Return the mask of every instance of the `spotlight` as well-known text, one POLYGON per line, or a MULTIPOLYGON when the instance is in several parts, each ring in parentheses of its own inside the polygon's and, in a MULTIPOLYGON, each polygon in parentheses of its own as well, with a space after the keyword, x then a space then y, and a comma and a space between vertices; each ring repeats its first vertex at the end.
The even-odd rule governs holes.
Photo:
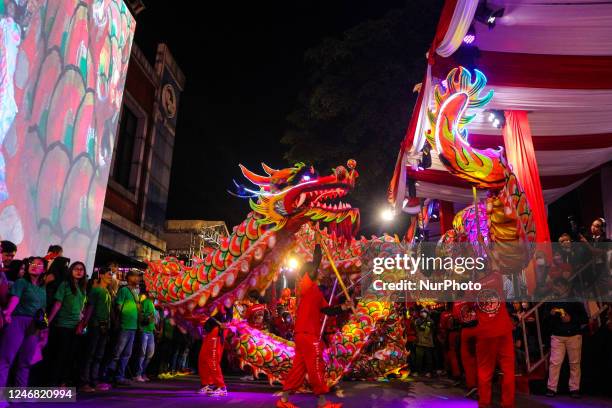
POLYGON ((491 123, 493 127, 500 129, 501 128, 505 125, 505 121, 504 112, 500 110, 490 110, 489 109, 487 118, 490 123, 491 123))
POLYGON ((463 43, 467 45, 471 45, 475 40, 476 36, 476 33, 474 28, 473 25, 471 25, 468 30, 466 34, 463 39, 463 43))
POLYGON ((475 15, 475 19, 480 22, 487 25, 490 29, 494 28, 498 18, 501 18, 503 15, 505 10, 504 8, 500 8, 496 10, 493 9, 487 5, 487 1, 486 0, 478 5, 475 15))
POLYGON ((383 221, 388 222, 393 220, 395 216, 395 214, 393 210, 388 208, 381 211, 381 217, 383 221))

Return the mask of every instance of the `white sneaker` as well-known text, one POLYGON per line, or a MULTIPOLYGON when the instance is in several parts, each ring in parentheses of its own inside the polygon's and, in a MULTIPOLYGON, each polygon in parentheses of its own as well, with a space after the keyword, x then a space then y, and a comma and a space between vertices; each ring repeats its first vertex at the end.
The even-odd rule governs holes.
POLYGON ((204 394, 208 395, 209 393, 213 391, 214 388, 210 385, 207 385, 202 387, 198 390, 198 394, 204 394))
POLYGON ((146 382, 146 380, 140 375, 135 377, 134 376, 133 381, 141 383, 146 382))
POLYGON ((228 395, 226 387, 222 387, 224 388, 217 388, 208 393, 209 396, 216 397, 223 397, 228 395))

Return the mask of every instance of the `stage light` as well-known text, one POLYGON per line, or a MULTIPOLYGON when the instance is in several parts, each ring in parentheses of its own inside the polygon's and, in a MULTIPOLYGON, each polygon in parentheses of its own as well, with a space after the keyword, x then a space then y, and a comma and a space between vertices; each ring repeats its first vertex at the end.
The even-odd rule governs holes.
POLYGON ((504 112, 500 110, 489 110, 487 111, 488 113, 487 118, 490 123, 491 123, 493 127, 500 129, 505 125, 505 119, 504 112))
POLYGON ((468 30, 466 34, 463 39, 463 43, 467 45, 471 45, 475 40, 476 36, 476 33, 474 28, 473 25, 471 25, 468 30))
POLYGON ((387 208, 383 210, 382 210, 380 215, 382 220, 386 222, 392 221, 394 219, 395 215, 394 211, 392 209, 388 208, 387 208))
POLYGON ((490 29, 494 28, 498 18, 500 18, 503 16, 505 9, 501 8, 495 10, 487 5, 487 0, 478 5, 475 15, 475 19, 480 22, 487 25, 490 29))

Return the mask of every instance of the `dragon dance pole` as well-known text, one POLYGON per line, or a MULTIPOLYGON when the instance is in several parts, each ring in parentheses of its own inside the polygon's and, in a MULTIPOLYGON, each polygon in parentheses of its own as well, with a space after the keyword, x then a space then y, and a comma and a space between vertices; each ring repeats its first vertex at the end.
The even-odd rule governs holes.
MULTIPOLYGON (((474 204, 475 218, 476 225, 477 239, 478 245, 480 245, 480 239, 481 235, 480 228, 479 203, 477 194, 477 190, 475 186, 472 187, 474 204)), ((475 279, 475 272, 476 271, 472 270, 472 279, 475 279)))
MULTIPOLYGON (((367 272, 369 273, 364 274, 360 277, 353 283, 347 287, 347 289, 351 289, 358 284, 364 279, 369 276, 374 272, 372 271, 367 272)), ((338 294, 334 296, 337 297, 338 297, 342 294, 338 294)))
POLYGON ((474 206, 476 225, 477 237, 480 237, 480 219, 479 214, 478 201, 477 190, 475 186, 473 186, 472 188, 473 194, 474 206))
POLYGON ((352 311, 356 314, 357 312, 352 302, 352 300, 335 264, 321 235, 320 231, 316 230, 320 239, 319 240, 321 246, 326 256, 327 257, 339 283, 346 297, 347 301, 350 301, 352 311))
MULTIPOLYGON (((335 296, 335 294, 338 282, 338 279, 336 279, 333 286, 330 298, 328 303, 330 306, 335 296)), ((328 319, 328 315, 325 315, 324 318, 321 329, 320 335, 320 339, 321 339, 324 332, 325 327, 327 319, 328 319)))

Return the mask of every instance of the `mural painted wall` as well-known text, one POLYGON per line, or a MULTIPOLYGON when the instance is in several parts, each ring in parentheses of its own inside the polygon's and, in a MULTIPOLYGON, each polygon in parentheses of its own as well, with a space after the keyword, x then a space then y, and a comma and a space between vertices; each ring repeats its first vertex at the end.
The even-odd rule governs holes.
POLYGON ((127 69, 135 25, 135 21, 122 0, 0 0, 0 238, 10 240, 18 244, 18 257, 44 255, 50 243, 64 246, 64 255, 74 260, 85 260, 90 272, 93 263, 127 69))

